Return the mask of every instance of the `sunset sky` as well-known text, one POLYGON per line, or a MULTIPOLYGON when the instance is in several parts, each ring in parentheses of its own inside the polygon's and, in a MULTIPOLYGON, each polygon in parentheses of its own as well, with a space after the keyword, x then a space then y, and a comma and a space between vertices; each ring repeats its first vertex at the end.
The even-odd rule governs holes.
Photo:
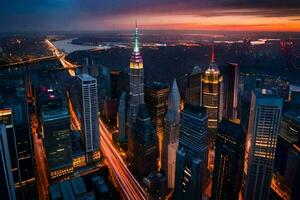
POLYGON ((0 31, 17 31, 58 30, 126 30, 131 29, 136 19, 142 29, 169 30, 213 30, 220 31, 224 30, 233 31, 295 31, 300 32, 300 0, 1 0, 0 13, 0 31))

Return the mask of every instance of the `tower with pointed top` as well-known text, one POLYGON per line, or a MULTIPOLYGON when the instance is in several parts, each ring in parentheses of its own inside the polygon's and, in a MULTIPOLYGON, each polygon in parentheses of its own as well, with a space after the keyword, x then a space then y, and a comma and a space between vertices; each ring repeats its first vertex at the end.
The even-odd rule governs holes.
POLYGON ((179 129, 180 107, 180 96, 179 91, 177 85, 176 79, 175 79, 169 93, 168 100, 168 108, 165 119, 164 128, 163 146, 162 155, 162 167, 165 171, 167 176, 167 182, 168 188, 174 188, 175 182, 175 177, 176 157, 176 153, 178 146, 179 129))
POLYGON ((202 106, 206 107, 207 108, 208 118, 208 128, 213 129, 217 129, 218 124, 219 122, 222 118, 223 100, 222 93, 223 93, 222 88, 222 83, 223 79, 219 69, 218 68, 215 62, 215 58, 214 47, 212 47, 211 61, 208 68, 202 76, 202 106))
POLYGON ((134 49, 131 56, 130 63, 130 85, 129 100, 129 104, 128 119, 131 123, 135 122, 136 116, 138 112, 138 109, 139 105, 144 103, 144 77, 143 60, 139 50, 138 39, 138 28, 136 24, 135 33, 135 44, 134 49))

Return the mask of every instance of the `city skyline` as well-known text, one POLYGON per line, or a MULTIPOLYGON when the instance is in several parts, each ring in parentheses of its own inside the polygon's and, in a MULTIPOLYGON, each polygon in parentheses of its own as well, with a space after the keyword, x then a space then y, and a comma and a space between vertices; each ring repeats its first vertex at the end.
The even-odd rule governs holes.
POLYGON ((0 178, 0 192, 5 200, 73 200, 77 199, 130 200, 294 200, 300 199, 298 187, 300 182, 300 3, 290 0, 283 3, 276 0, 168 0, 161 1, 123 0, 102 1, 78 0, 12 1, 4 0, 0 10, 0 178))

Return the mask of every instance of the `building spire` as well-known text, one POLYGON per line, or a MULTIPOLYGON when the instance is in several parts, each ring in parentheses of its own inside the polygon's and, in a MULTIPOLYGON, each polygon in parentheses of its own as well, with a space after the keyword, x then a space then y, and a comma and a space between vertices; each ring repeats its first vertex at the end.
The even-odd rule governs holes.
POLYGON ((215 61, 215 57, 214 46, 212 46, 212 50, 211 59, 211 63, 214 63, 215 61))
POLYGON ((134 23, 136 23, 135 34, 135 43, 134 52, 139 52, 138 41, 138 30, 137 21, 134 23))

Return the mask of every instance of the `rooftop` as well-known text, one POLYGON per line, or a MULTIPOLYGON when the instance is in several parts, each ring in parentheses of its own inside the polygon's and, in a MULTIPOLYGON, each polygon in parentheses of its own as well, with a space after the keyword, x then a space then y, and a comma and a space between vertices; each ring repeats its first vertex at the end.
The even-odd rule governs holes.
POLYGON ((186 103, 184 105, 184 110, 182 111, 186 112, 193 113, 191 114, 202 116, 207 114, 207 111, 205 107, 193 105, 186 103))
POLYGON ((167 89, 169 88, 168 85, 165 84, 160 82, 150 82, 152 83, 145 84, 145 89, 156 90, 156 91, 159 90, 167 89))
POLYGON ((83 81, 92 81, 96 80, 96 79, 88 74, 84 73, 82 74, 77 75, 79 79, 81 79, 83 81))

